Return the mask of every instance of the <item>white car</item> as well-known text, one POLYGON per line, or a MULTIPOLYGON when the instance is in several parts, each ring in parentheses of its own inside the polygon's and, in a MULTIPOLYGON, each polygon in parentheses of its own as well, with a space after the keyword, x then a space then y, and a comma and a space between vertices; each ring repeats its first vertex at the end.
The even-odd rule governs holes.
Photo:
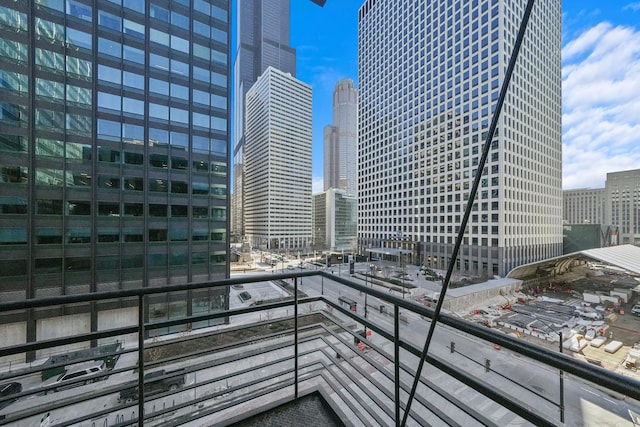
POLYGON ((631 310, 631 313, 637 316, 640 316, 640 304, 637 304, 633 306, 631 310))
POLYGON ((44 391, 44 395, 50 392, 54 392, 87 384, 106 379, 106 377, 97 377, 97 375, 101 374, 105 369, 103 360, 99 362, 92 362, 78 366, 73 367, 67 370, 55 379, 43 383, 43 386, 48 386, 52 385, 56 387, 44 391))

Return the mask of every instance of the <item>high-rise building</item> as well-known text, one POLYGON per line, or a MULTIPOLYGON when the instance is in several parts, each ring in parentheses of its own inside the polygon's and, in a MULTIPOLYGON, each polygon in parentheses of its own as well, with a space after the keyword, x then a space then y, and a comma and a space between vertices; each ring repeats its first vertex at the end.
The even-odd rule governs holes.
POLYGON ((471 2, 452 2, 448 0, 404 0, 384 1, 366 0, 359 11, 359 68, 358 233, 360 249, 387 247, 414 251, 427 266, 443 269, 448 266, 475 175, 481 172, 482 178, 455 269, 479 276, 505 275, 516 266, 562 254, 561 93, 561 1, 555 0, 536 5, 533 11, 485 167, 479 171, 478 162, 523 15, 526 1, 483 0, 471 2))
POLYGON ((232 212, 231 231, 235 238, 240 238, 246 234, 244 222, 244 193, 243 189, 244 167, 245 97, 249 89, 264 72, 270 66, 296 77, 296 50, 289 46, 290 40, 290 0, 238 0, 238 14, 234 69, 234 148, 232 212))
POLYGON ((565 223, 574 224, 582 224, 586 223, 595 224, 604 224, 605 198, 605 192, 603 188, 597 189, 583 189, 567 190, 563 191, 563 218, 565 223))
POLYGON ((356 196, 349 194, 344 190, 332 188, 322 193, 313 195, 313 229, 314 249, 334 251, 346 250, 352 252, 356 249, 357 243, 357 200, 356 196))
MULTIPOLYGON (((90 292, 107 291, 228 278, 229 232, 229 185, 230 1, 224 0, 163 1, 40 0, 2 3, 0 7, 0 239, 0 290, 3 301, 90 292)), ((156 318, 179 316, 205 309, 226 309, 226 294, 190 294, 190 299, 159 297, 150 302, 149 316, 156 318)), ((24 322, 27 342, 46 335, 36 329, 40 314, 18 318, 24 322)), ((50 322, 44 327, 64 335, 64 323, 50 322)), ((85 320, 96 331, 97 317, 91 312, 85 320)), ((116 326, 123 313, 112 316, 116 326)))
POLYGON ((342 189, 351 195, 357 195, 357 92, 351 79, 346 78, 337 82, 333 95, 333 124, 324 127, 324 190, 326 191, 332 188, 342 189))
POLYGON ((312 217, 312 90, 310 86, 275 68, 268 67, 246 94, 246 122, 244 148, 245 171, 244 194, 245 203, 244 211, 247 240, 255 247, 270 249, 302 250, 310 248, 312 231, 311 221, 312 217))
POLYGON ((619 231, 618 241, 617 244, 629 244, 640 246, 640 169, 631 170, 607 173, 604 192, 606 200, 605 217, 605 223, 617 226, 619 231))

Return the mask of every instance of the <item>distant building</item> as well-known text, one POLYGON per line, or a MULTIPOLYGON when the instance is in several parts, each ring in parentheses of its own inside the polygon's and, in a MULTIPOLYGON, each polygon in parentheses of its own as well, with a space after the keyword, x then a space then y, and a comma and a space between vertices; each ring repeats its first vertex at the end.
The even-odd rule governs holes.
MULTIPOLYGON (((244 163, 245 99, 247 91, 265 71, 268 67, 272 67, 296 77, 296 50, 290 46, 290 0, 237 0, 237 18, 234 72, 233 156, 233 193, 231 197, 231 233, 234 240, 240 241, 245 234, 244 215, 244 163)), ((324 6, 325 0, 312 0, 316 5, 324 6)))
POLYGON ((312 234, 312 246, 313 250, 317 250, 324 251, 328 250, 329 246, 327 238, 327 217, 328 213, 326 192, 323 192, 313 195, 312 212, 312 225, 313 229, 312 234))
POLYGON ((579 251, 591 249, 615 246, 617 241, 618 227, 595 224, 584 223, 582 224, 563 224, 563 254, 568 254, 579 251))
POLYGON ((602 188, 598 189, 583 189, 567 190, 563 191, 563 219, 565 223, 572 224, 601 224, 605 223, 605 190, 602 188))
POLYGON ((244 148, 245 171, 244 194, 244 218, 247 240, 255 247, 272 250, 276 249, 299 250, 310 249, 312 230, 312 90, 310 86, 275 68, 268 67, 246 94, 246 122, 244 148))
POLYGON ((609 234, 605 241, 606 245, 618 245, 629 244, 640 246, 640 169, 635 170, 619 171, 607 173, 605 188, 567 190, 563 191, 564 216, 564 223, 574 225, 587 223, 594 224, 605 224, 609 234))
POLYGON ((376 248, 409 250, 429 266, 444 269, 451 263, 451 255, 475 176, 481 174, 480 185, 463 239, 455 269, 472 275, 504 276, 516 266, 562 255, 561 21, 561 0, 551 0, 533 9, 513 75, 484 169, 478 171, 478 163, 523 15, 523 1, 496 1, 406 0, 387 1, 365 0, 359 10, 358 147, 358 243, 361 253, 376 248))
POLYGON ((618 226, 619 230, 619 235, 617 244, 631 244, 636 246, 640 246, 640 169, 631 170, 608 173, 605 184, 605 196, 606 200, 605 217, 605 223, 618 226))
POLYGON ((333 95, 333 125, 326 126, 324 130, 324 190, 326 191, 331 188, 344 189, 348 194, 357 195, 357 92, 351 79, 346 78, 337 82, 333 95))
POLYGON ((290 0, 238 0, 237 13, 238 17, 237 24, 234 70, 234 119, 233 190, 231 212, 231 233, 237 241, 245 234, 243 219, 244 197, 243 190, 244 162, 245 97, 248 90, 265 71, 270 66, 296 77, 296 50, 290 46, 290 0))
POLYGON ((348 194, 345 190, 335 189, 330 189, 322 193, 317 194, 313 196, 314 204, 314 216, 313 220, 314 240, 314 249, 318 250, 333 251, 355 251, 357 243, 357 200, 356 196, 348 194))

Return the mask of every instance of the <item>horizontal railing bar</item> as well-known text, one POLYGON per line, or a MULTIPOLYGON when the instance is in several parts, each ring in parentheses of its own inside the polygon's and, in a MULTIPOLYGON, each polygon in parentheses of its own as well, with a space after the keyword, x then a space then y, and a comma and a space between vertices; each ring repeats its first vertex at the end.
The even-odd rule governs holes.
MULTIPOLYGON (((32 351, 42 350, 54 347, 101 339, 116 337, 129 334, 137 334, 138 330, 138 325, 123 327, 88 333, 59 338, 54 338, 35 342, 4 347, 0 347, 0 357, 32 351)), ((240 309, 233 309, 213 314, 206 314, 179 318, 174 320, 150 323, 145 323, 145 329, 158 329, 168 326, 175 326, 223 317, 238 315, 277 308, 281 308, 293 305, 293 299, 281 302, 240 309)), ((322 297, 316 296, 306 298, 299 300, 303 303, 312 302, 322 300, 322 297)))
MULTIPOLYGON (((431 319, 433 318, 433 310, 413 302, 346 279, 321 271, 309 271, 283 274, 262 275, 209 282, 175 285, 158 288, 148 288, 77 295, 62 296, 20 301, 0 303, 0 312, 4 312, 50 306, 102 301, 147 295, 207 288, 217 288, 263 281, 303 277, 320 276, 381 299, 390 305, 394 305, 431 319)), ((553 368, 558 369, 587 381, 598 384, 599 386, 640 401, 640 391, 639 382, 629 377, 617 374, 572 358, 568 355, 559 353, 534 344, 513 339, 503 334, 442 312, 437 320, 443 324, 490 343, 494 343, 553 368)), ((0 356, 50 348, 56 345, 62 345, 112 337, 137 332, 138 326, 133 326, 80 335, 0 348, 0 356)), ((216 313, 187 317, 166 322, 177 325, 212 318, 232 316, 236 314, 251 313, 274 308, 282 308, 292 304, 291 300, 216 313)), ((304 298, 301 302, 323 301, 358 323, 362 324, 388 339, 393 339, 392 335, 358 314, 346 310, 324 296, 304 298)), ((162 327, 162 322, 148 323, 149 328, 162 327)), ((404 349, 407 343, 402 343, 404 349)))
POLYGON ((317 275, 321 275, 331 279, 333 276, 327 273, 320 271, 295 272, 294 273, 265 275, 245 276, 238 278, 182 284, 169 285, 158 287, 148 287, 122 290, 47 297, 6 302, 0 303, 0 313, 9 311, 22 310, 49 306, 62 305, 128 298, 175 292, 183 292, 193 290, 211 288, 221 288, 229 286, 260 282, 286 279, 290 279, 296 277, 308 277, 317 275))

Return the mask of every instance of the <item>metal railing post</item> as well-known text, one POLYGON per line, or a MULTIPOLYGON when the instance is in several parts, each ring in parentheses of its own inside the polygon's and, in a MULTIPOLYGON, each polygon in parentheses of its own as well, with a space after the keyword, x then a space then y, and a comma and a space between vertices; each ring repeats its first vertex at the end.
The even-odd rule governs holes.
POLYGON ((399 332, 399 306, 396 304, 394 304, 394 369, 395 383, 394 381, 395 389, 395 412, 396 426, 399 426, 401 422, 400 405, 400 363, 399 332))
POLYGON ((294 280, 294 395, 295 399, 298 399, 298 394, 299 390, 298 383, 299 379, 298 364, 298 338, 299 340, 298 331, 298 287, 297 276, 294 280))
MULTIPOLYGON (((560 398, 560 421, 563 425, 565 420, 564 414, 565 410, 564 403, 564 372, 561 368, 559 371, 560 393, 559 400, 560 398)), ((563 354, 563 333, 561 329, 558 333, 559 333, 559 352, 563 354)))
POLYGON ((138 354, 138 362, 138 426, 143 427, 144 423, 144 295, 140 295, 138 298, 138 354))

